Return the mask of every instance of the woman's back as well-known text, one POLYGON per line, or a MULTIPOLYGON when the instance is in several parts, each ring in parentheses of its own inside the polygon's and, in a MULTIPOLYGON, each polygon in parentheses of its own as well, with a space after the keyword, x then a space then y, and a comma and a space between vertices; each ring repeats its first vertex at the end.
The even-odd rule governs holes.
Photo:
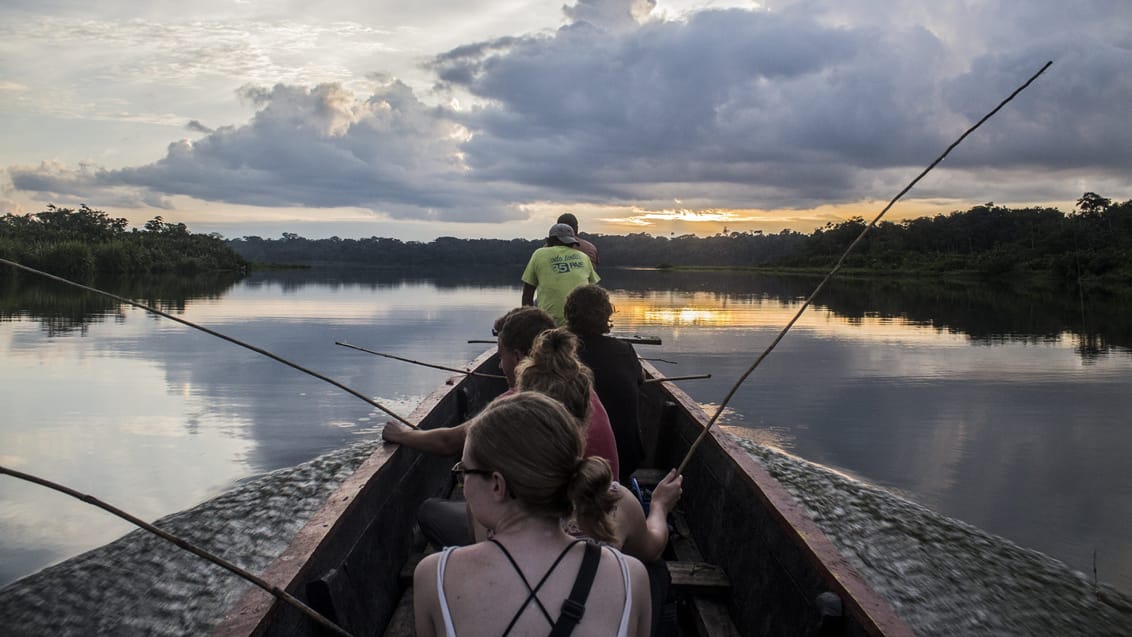
MULTIPOLYGON (((425 567, 436 573, 442 564, 444 595, 424 583, 416 592, 416 604, 436 605, 442 617, 447 614, 454 632, 450 634, 443 623, 434 627, 438 636, 481 637, 548 635, 575 583, 583 558, 585 542, 563 542, 550 548, 539 538, 510 537, 499 540, 504 549, 490 541, 430 556, 425 567), (533 599, 524 606, 531 589, 538 587, 537 604, 533 599), (515 560, 513 564, 503 549, 515 560)), ((648 582, 641 564, 626 559, 609 548, 603 548, 581 621, 574 630, 574 635, 630 635, 647 634, 647 626, 639 626, 643 612, 648 613, 648 582), (639 608, 642 591, 646 608, 639 608)), ((429 577, 434 584, 439 578, 429 577)))
POLYGON ((598 540, 615 538, 612 513, 618 500, 610 494, 611 477, 609 463, 596 457, 583 457, 583 438, 577 420, 558 402, 537 392, 521 392, 495 401, 470 422, 461 460, 452 470, 458 482, 463 484, 467 507, 476 523, 489 530, 492 540, 428 556, 418 564, 414 574, 416 627, 419 635, 475 637, 481 635, 550 635, 556 623, 562 624, 563 605, 576 595, 571 595, 586 553, 599 556, 575 635, 649 635, 651 607, 647 574, 641 562, 608 548, 594 552, 562 531, 561 520, 573 512, 598 540))

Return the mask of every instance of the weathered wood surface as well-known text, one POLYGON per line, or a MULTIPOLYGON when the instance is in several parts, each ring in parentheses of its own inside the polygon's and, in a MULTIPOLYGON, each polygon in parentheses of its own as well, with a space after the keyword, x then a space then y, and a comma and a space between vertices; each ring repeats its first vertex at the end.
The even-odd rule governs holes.
MULTIPOLYGON (((822 617, 814 602, 819 594, 829 591, 841 596, 846 614, 842 635, 913 635, 911 629, 857 573, 784 488, 728 436, 713 428, 685 470, 682 502, 690 532, 705 561, 720 565, 731 579, 730 609, 735 623, 744 635, 801 635, 817 633, 822 617)), ((654 467, 676 467, 709 418, 699 405, 677 387, 652 383, 642 388, 642 432, 646 449, 653 450, 645 464, 654 467)), ((660 374, 647 362, 642 362, 648 375, 660 374)))
MULTIPOLYGON (((412 551, 415 511, 424 498, 440 494, 446 488, 452 459, 434 457, 394 445, 382 445, 344 482, 298 533, 288 548, 262 575, 269 582, 310 604, 308 585, 339 595, 341 615, 336 619, 343 628, 357 635, 379 634, 391 618, 401 597, 400 569, 412 551), (332 583, 317 584, 333 570, 339 570, 332 583), (363 608, 356 608, 350 599, 364 600, 363 608), (351 590, 346 594, 339 589, 348 585, 351 590)), ((258 588, 245 594, 214 631, 214 635, 307 635, 314 631, 309 619, 258 588)), ((408 418, 426 429, 459 424, 470 413, 479 410, 504 389, 503 380, 456 377, 428 396, 408 418)), ((473 369, 495 364, 489 351, 472 363, 473 369)))
MULTIPOLYGON (((822 625, 815 599, 827 590, 842 598, 846 618, 836 635, 912 635, 907 626, 857 574, 781 485, 726 435, 712 431, 684 473, 683 517, 676 515, 671 543, 674 583, 693 599, 696 633, 713 636, 814 634, 822 625)), ((416 509, 424 498, 445 492, 452 458, 436 458, 394 446, 383 446, 373 453, 296 536, 289 549, 265 571, 264 578, 305 601, 326 607, 344 628, 358 635, 412 635, 412 600, 406 563, 419 556, 420 542, 414 535, 416 509)), ((649 455, 638 478, 647 488, 661 479, 668 468, 677 465, 708 419, 698 405, 672 383, 650 383, 642 389, 642 436, 649 455)), ((257 589, 246 594, 215 631, 219 635, 309 635, 317 632, 307 618, 257 589)), ((463 376, 452 379, 423 402, 409 418, 427 428, 454 425, 483 407, 503 389, 501 381, 463 376)), ((471 367, 497 373, 496 364, 486 352, 471 367)), ((646 372, 657 377, 656 369, 644 361, 646 372)))

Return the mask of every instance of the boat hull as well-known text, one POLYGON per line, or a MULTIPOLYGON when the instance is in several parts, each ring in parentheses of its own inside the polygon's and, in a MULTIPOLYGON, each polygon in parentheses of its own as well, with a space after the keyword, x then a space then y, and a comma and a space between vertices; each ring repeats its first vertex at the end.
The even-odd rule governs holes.
MULTIPOLYGON (((722 629, 700 628, 708 634, 776 635, 912 635, 911 630, 863 580, 784 488, 727 435, 712 427, 686 469, 682 502, 686 522, 702 557, 725 570, 730 586, 712 608, 720 609, 722 629), (821 594, 835 593, 843 610, 839 617, 826 615, 818 601, 821 594)), ((417 506, 426 498, 446 493, 452 459, 436 457, 389 444, 376 450, 304 527, 286 551, 262 577, 307 603, 356 636, 384 634, 405 592, 405 566, 420 543, 415 524, 417 506)), ((641 423, 648 467, 676 467, 708 423, 708 415, 672 382, 651 382, 642 386, 641 423)), ((306 616, 260 589, 247 592, 216 629, 216 635, 309 635, 320 631, 306 616)), ((454 378, 427 398, 409 418, 426 429, 455 425, 476 413, 506 388, 501 380, 468 376, 454 378)), ((489 351, 474 361, 469 368, 498 375, 498 360, 489 351)), ((412 634, 401 615, 394 634, 412 634)), ((660 377, 654 367, 643 361, 647 376, 660 377)))
MULTIPOLYGON (((381 445, 332 495, 323 507, 300 531, 287 549, 261 577, 318 610, 355 635, 379 635, 390 621, 402 594, 401 569, 414 550, 416 509, 425 498, 441 494, 447 488, 452 459, 433 456, 395 445, 381 445)), ((318 632, 313 622, 295 608, 258 588, 249 590, 216 628, 214 635, 310 635, 318 632)), ((476 413, 507 388, 503 379, 462 376, 451 380, 426 398, 407 419, 426 429, 456 425, 476 413)), ((494 349, 477 358, 469 368, 499 375, 494 349)))
MULTIPOLYGON (((728 608, 738 630, 744 635, 813 635, 825 631, 838 635, 912 635, 912 631, 864 581, 802 509, 794 497, 728 435, 713 426, 696 450, 684 473, 682 504, 686 521, 705 560, 721 566, 732 583, 728 608), (817 598, 827 592, 839 597, 843 610, 841 618, 824 615, 817 598)), ((672 383, 647 383, 643 388, 641 421, 645 448, 653 450, 647 464, 661 468, 678 466, 710 419, 699 405, 672 383)), ((647 375, 659 377, 657 370, 644 361, 647 375)))

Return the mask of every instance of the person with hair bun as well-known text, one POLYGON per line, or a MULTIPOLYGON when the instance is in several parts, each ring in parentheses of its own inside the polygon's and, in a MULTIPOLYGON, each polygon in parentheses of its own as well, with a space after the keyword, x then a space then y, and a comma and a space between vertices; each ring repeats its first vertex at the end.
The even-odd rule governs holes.
POLYGON ((421 560, 414 573, 414 612, 418 636, 456 637, 549 634, 556 623, 581 615, 572 627, 576 635, 610 635, 642 637, 650 634, 651 608, 648 579, 642 563, 609 547, 602 547, 573 538, 562 530, 561 519, 574 514, 603 539, 612 538, 614 500, 610 496, 611 470, 603 458, 582 458, 583 440, 576 421, 559 402, 536 392, 525 391, 495 401, 470 423, 463 453, 453 472, 462 482, 470 513, 477 522, 490 530, 491 540, 430 555, 421 560), (592 578, 583 600, 572 593, 577 584, 584 584, 587 573, 592 578), (582 613, 563 612, 564 607, 576 610, 577 602, 585 606, 582 613))
MULTIPOLYGON (((539 335, 555 328, 553 319, 543 311, 535 307, 528 306, 512 309, 495 322, 494 328, 498 335, 497 349, 501 368, 510 389, 504 395, 515 392, 517 366, 529 356, 539 335)), ((385 441, 404 445, 422 451, 439 455, 457 456, 465 444, 467 422, 453 427, 425 430, 416 430, 395 421, 388 421, 381 434, 385 441)), ((570 409, 576 416, 588 423, 587 455, 597 455, 607 459, 617 473, 619 466, 616 445, 607 414, 597 395, 592 389, 592 378, 586 369, 584 395, 587 403, 570 402, 570 409)), ((548 355, 539 357, 537 367, 545 363, 558 366, 555 373, 563 373, 563 369, 573 369, 575 373, 581 373, 585 368, 575 361, 571 364, 548 355)), ((558 386, 546 385, 541 388, 560 401, 558 386)), ((575 346, 571 341, 569 357, 574 357, 575 346)), ((575 385, 570 389, 581 391, 581 386, 575 385)), ((567 337, 573 338, 563 330, 567 337)))
MULTIPOLYGON (((499 337, 497 346, 501 368, 510 388, 504 395, 513 394, 516 382, 515 371, 520 362, 527 358, 538 335, 555 327, 553 319, 543 311, 535 307, 526 306, 513 309, 498 319, 493 326, 499 337)), ((418 522, 425 537, 436 546, 471 544, 474 539, 462 501, 443 498, 429 498, 418 508, 418 522)), ((390 420, 383 429, 382 438, 387 442, 400 444, 431 454, 447 456, 458 456, 464 448, 468 423, 428 430, 418 430, 390 420)), ((575 417, 587 422, 586 454, 604 457, 617 471, 618 455, 608 417, 597 396, 587 384, 584 395, 588 397, 588 403, 581 405, 572 402, 575 417)), ((552 397, 559 398, 557 387, 545 387, 552 397)))
POLYGON ((579 420, 585 438, 587 454, 605 458, 611 466, 615 480, 619 475, 619 452, 609 417, 601 401, 593 389, 593 373, 577 357, 577 338, 564 327, 542 332, 535 339, 528 354, 514 369, 515 385, 519 391, 531 390, 540 392, 561 402, 572 415, 579 420))

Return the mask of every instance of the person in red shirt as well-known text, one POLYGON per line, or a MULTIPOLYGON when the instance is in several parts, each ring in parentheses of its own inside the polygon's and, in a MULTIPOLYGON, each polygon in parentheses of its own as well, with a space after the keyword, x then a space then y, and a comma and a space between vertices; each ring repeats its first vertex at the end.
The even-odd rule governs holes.
POLYGON ((599 264, 598 252, 596 246, 592 243, 580 237, 578 227, 578 222, 576 216, 571 213, 564 213, 557 218, 557 223, 569 225, 572 228, 574 235, 578 242, 574 247, 588 256, 592 266, 596 269, 599 264))
POLYGON ((586 455, 602 457, 608 461, 615 477, 619 476, 619 463, 616 440, 606 411, 593 388, 593 372, 579 360, 577 353, 577 337, 564 327, 543 332, 535 339, 527 356, 515 367, 516 388, 520 391, 537 391, 560 401, 583 425, 586 455))

